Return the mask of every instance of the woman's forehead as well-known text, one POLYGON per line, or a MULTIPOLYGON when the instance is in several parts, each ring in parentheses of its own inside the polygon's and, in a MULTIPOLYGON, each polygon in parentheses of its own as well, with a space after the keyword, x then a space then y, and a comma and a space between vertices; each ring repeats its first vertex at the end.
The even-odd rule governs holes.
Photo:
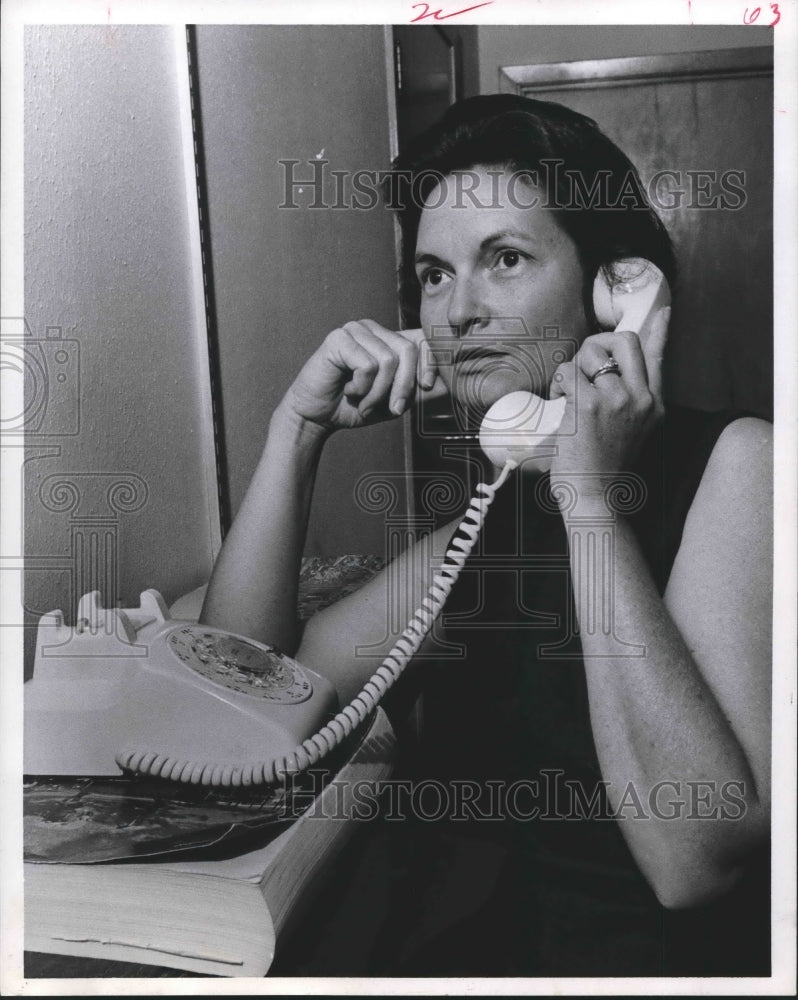
POLYGON ((528 173, 514 172, 498 167, 475 167, 468 170, 456 171, 441 178, 425 199, 418 230, 417 252, 434 252, 436 247, 428 244, 479 243, 499 233, 522 238, 535 243, 558 243, 567 238, 553 211, 545 206, 545 193, 531 182, 528 173))

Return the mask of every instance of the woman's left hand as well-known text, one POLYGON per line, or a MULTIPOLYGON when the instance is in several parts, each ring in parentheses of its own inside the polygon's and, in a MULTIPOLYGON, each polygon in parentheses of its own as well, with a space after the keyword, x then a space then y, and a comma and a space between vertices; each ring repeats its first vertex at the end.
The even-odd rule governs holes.
POLYGON ((667 337, 670 308, 663 308, 654 318, 644 346, 636 333, 623 331, 605 332, 587 337, 572 360, 559 366, 552 381, 550 399, 567 396, 566 415, 562 425, 575 428, 575 433, 558 436, 558 453, 552 462, 551 475, 553 483, 559 477, 582 473, 611 474, 628 468, 653 424, 660 419, 664 411, 662 396, 662 358, 667 337), (569 407, 576 411, 568 415, 569 407), (597 374, 606 365, 608 369, 597 374))

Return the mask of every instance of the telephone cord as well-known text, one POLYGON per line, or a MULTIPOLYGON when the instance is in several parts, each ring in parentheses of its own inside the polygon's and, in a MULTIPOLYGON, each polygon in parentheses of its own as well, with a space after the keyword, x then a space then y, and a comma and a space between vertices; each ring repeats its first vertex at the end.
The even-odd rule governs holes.
POLYGON ((379 667, 357 695, 328 723, 315 734, 294 749, 290 755, 263 764, 263 780, 267 783, 278 783, 286 776, 303 771, 314 764, 340 744, 369 716, 403 672, 421 645, 444 608, 447 599, 482 529, 488 511, 498 491, 518 464, 512 460, 507 460, 500 474, 492 484, 479 483, 447 552, 443 563, 433 578, 426 595, 412 616, 407 626, 379 667))
POLYGON ((426 595, 391 650, 358 694, 318 731, 285 756, 235 766, 181 759, 151 750, 129 749, 117 754, 116 761, 124 771, 143 773, 179 782, 226 786, 275 785, 315 764, 338 746, 366 720, 400 676, 425 639, 444 607, 447 599, 480 533, 496 493, 517 465, 513 460, 507 460, 500 474, 492 484, 479 483, 469 506, 445 555, 444 562, 434 576, 426 595))

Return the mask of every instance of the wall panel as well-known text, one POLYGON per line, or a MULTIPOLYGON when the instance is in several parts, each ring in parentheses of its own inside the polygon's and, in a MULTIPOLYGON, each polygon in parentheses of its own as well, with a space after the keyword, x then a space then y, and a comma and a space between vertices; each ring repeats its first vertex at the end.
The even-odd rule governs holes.
MULTIPOLYGON (((201 26, 197 28, 197 58, 207 180, 230 502, 233 512, 238 508, 263 446, 270 414, 300 367, 329 331, 348 320, 369 317, 393 329, 397 321, 393 221, 382 204, 366 210, 349 210, 349 180, 343 179, 345 196, 339 199, 332 171, 384 170, 390 160, 385 49, 381 26, 201 26), (286 159, 297 160, 292 177, 310 181, 285 199, 286 159), (313 209, 315 175, 323 182, 325 207, 313 209), (280 208, 293 201, 297 208, 280 208)), ((383 551, 383 517, 358 510, 352 491, 359 476, 382 471, 395 477, 404 507, 402 426, 396 422, 335 436, 326 449, 318 483, 307 552, 319 555, 383 551)))
POLYGON ((78 594, 89 585, 101 587, 105 601, 135 602, 141 588, 157 587, 169 601, 206 579, 212 564, 213 535, 203 465, 202 436, 205 416, 197 386, 201 368, 191 293, 188 226, 179 129, 175 52, 171 27, 36 26, 27 28, 25 55, 25 310, 32 340, 50 361, 49 420, 28 436, 26 491, 26 603, 30 618, 59 606, 71 617, 78 594), (68 356, 62 383, 53 339, 61 336, 68 356))

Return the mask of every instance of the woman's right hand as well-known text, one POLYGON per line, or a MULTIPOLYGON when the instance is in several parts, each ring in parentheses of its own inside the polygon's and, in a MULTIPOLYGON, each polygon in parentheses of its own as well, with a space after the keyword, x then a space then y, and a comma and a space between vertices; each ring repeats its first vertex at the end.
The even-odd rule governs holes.
POLYGON ((329 334, 304 366, 286 394, 282 404, 301 420, 308 421, 330 432, 344 428, 353 428, 400 416, 418 395, 434 399, 446 392, 431 353, 425 346, 423 331, 419 329, 394 332, 369 319, 347 323, 329 334))

